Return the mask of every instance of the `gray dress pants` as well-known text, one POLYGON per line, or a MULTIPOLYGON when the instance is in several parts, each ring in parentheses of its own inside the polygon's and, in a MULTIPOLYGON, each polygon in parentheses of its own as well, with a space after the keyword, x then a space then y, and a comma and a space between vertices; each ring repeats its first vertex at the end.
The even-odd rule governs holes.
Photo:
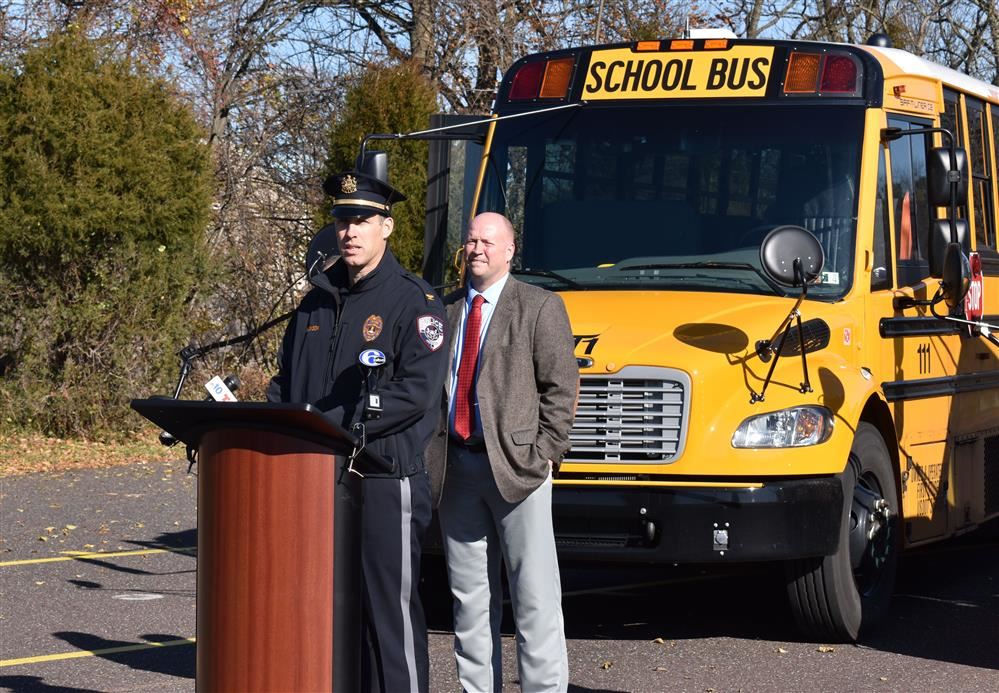
POLYGON ((455 648, 458 676, 464 690, 473 693, 500 691, 502 687, 500 624, 502 612, 501 560, 505 563, 517 633, 518 666, 522 691, 526 693, 568 690, 568 664, 561 605, 561 586, 554 539, 551 508, 552 476, 520 503, 507 503, 497 489, 486 454, 453 447, 449 448, 447 477, 439 510, 451 588, 454 599, 455 648))

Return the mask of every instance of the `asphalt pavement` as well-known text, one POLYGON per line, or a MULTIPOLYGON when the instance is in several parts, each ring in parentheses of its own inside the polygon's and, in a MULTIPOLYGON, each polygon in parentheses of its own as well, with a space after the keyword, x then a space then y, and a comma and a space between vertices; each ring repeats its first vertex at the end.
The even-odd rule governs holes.
MULTIPOLYGON (((799 640, 783 598, 779 571, 765 566, 724 575, 671 567, 632 569, 563 565, 565 626, 569 643, 571 691, 970 691, 998 691, 999 685, 999 527, 995 521, 981 531, 904 556, 895 598, 885 627, 856 646, 799 640)), ((173 460, 117 468, 0 478, 0 689, 18 691, 194 691, 195 668, 196 477, 186 473, 186 466, 173 460)), ((428 561, 424 587, 431 629, 431 678, 433 691, 458 691, 453 662, 449 599, 439 561, 428 561)), ((509 690, 518 690, 513 625, 507 614, 504 636, 504 680, 509 690)))

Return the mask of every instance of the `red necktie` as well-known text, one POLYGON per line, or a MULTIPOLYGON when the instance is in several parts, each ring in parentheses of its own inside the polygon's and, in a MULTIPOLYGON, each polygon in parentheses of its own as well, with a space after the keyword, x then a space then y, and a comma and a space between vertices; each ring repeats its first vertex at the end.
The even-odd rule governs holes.
POLYGON ((454 431, 463 441, 471 435, 474 418, 473 404, 474 400, 474 387, 479 350, 479 343, 481 320, 481 306, 484 301, 483 295, 476 295, 473 299, 471 309, 467 317, 457 381, 455 410, 454 415, 454 431))

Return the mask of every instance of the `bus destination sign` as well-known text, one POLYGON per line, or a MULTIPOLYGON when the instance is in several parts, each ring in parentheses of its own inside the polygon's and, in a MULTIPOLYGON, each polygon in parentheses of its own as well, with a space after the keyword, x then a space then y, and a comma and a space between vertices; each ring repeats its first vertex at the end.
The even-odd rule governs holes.
POLYGON ((681 52, 635 52, 628 48, 597 50, 592 53, 582 97, 588 100, 706 98, 761 97, 765 95, 773 59, 774 48, 769 46, 734 46, 725 51, 681 52))

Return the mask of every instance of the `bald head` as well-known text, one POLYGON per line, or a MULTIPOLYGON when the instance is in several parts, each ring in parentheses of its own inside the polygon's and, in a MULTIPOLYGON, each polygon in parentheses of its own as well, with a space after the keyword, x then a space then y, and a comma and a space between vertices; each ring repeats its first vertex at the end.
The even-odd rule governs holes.
POLYGON ((505 216, 494 212, 485 212, 474 217, 469 227, 464 246, 464 257, 467 275, 472 286, 478 291, 483 291, 508 274, 515 249, 513 225, 505 216))
POLYGON ((477 229, 493 228, 497 234, 502 236, 502 240, 510 243, 514 243, 514 230, 511 222, 504 215, 494 212, 484 212, 474 217, 470 225, 470 230, 477 229))

